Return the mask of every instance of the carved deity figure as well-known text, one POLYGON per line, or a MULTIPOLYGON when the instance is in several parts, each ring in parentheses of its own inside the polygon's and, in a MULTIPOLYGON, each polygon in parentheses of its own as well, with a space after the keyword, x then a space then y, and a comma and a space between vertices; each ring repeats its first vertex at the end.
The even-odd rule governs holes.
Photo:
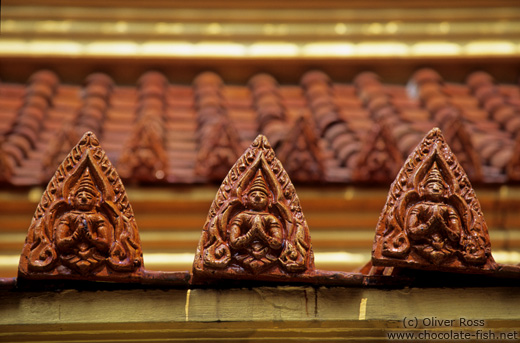
POLYGON ((391 187, 387 201, 377 225, 373 251, 373 265, 413 267, 438 270, 455 269, 465 272, 495 269, 496 264, 491 254, 489 235, 480 205, 466 174, 456 159, 438 128, 433 128, 408 158, 391 187))
POLYGON ((271 201, 271 196, 260 171, 259 171, 246 196, 246 210, 237 214, 230 222, 228 230, 230 239, 230 246, 236 254, 236 259, 245 267, 255 272, 263 269, 276 261, 280 252, 283 242, 283 231, 282 224, 276 216, 268 212, 271 201))
POLYGON ((308 276, 315 272, 309 231, 299 203, 294 187, 266 138, 260 134, 233 166, 222 183, 212 204, 202 233, 194 263, 193 275, 196 282, 205 282, 204 278, 250 279, 255 274, 254 280, 276 280, 308 276))
POLYGON ((439 264, 445 259, 452 256, 457 250, 463 228, 460 215, 450 203, 449 199, 445 195, 445 187, 443 184, 442 177, 435 162, 425 181, 424 190, 424 194, 417 203, 410 208, 406 216, 406 225, 408 233, 408 237, 414 242, 418 253, 435 264, 439 264))
POLYGON ((390 130, 386 124, 381 123, 373 125, 365 138, 358 156, 352 176, 353 181, 358 182, 369 182, 386 183, 391 182, 399 170, 404 161, 400 151, 397 147, 397 143, 390 130))
POLYGON ((88 173, 84 173, 74 192, 71 195, 71 204, 73 209, 65 214, 55 222, 55 241, 60 258, 63 264, 72 269, 84 274, 100 266, 108 256, 108 253, 114 239, 114 229, 107 218, 101 213, 97 212, 96 206, 100 199, 100 195, 88 173))
POLYGON ((132 208, 129 202, 122 182, 93 133, 87 132, 64 160, 49 183, 35 212, 22 253, 19 266, 19 277, 30 279, 65 279, 99 281, 125 280, 132 283, 141 277, 144 268, 139 236, 132 208))

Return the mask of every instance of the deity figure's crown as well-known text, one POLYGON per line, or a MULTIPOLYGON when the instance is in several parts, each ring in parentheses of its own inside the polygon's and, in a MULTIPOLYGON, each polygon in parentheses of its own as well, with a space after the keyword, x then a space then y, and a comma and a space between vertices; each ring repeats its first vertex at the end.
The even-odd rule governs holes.
POLYGON ((255 178, 252 183, 252 185, 249 190, 249 193, 255 191, 261 191, 265 193, 265 194, 269 194, 269 191, 262 175, 261 171, 258 171, 258 172, 255 177, 255 178))
POLYGON ((441 174, 437 166, 437 163, 434 163, 427 176, 425 184, 436 183, 440 183, 442 184, 443 179, 441 174))
POLYGON ((80 191, 86 191, 90 193, 90 194, 97 195, 98 193, 97 189, 93 181, 92 180, 88 171, 85 171, 85 172, 81 177, 76 188, 75 193, 79 192, 80 191))

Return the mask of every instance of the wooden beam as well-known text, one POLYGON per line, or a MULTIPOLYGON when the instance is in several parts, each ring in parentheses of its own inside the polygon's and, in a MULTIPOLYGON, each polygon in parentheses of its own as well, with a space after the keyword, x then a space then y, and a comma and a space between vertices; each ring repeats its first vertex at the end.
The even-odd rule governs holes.
POLYGON ((472 335, 470 341, 476 341, 477 335, 485 333, 510 334, 512 341, 519 338, 520 316, 518 310, 520 298, 516 288, 493 287, 489 288, 446 289, 442 288, 390 290, 353 288, 258 287, 250 289, 196 289, 186 290, 166 289, 94 291, 22 292, 0 291, 0 341, 34 342, 38 341, 75 342, 87 340, 91 342, 196 341, 247 340, 251 342, 263 342, 282 339, 307 342, 341 341, 386 342, 390 333, 429 334, 448 334, 455 332, 472 335))

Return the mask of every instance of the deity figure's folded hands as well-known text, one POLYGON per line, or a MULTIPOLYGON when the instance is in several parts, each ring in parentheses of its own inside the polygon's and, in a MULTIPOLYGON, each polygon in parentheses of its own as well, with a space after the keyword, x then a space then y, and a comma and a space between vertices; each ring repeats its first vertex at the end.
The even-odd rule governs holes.
POLYGON ((273 249, 280 249, 282 245, 283 236, 280 222, 275 216, 269 216, 271 217, 265 218, 268 223, 267 225, 262 225, 260 217, 255 218, 255 226, 257 235, 273 249))
POLYGON ((242 216, 236 216, 230 226, 230 246, 234 249, 240 249, 246 247, 251 241, 254 237, 257 230, 253 225, 250 229, 246 229, 246 233, 242 235, 242 226, 244 221, 242 216))
POLYGON ((408 227, 410 239, 420 239, 429 235, 432 233, 437 231, 445 233, 450 240, 455 241, 459 241, 461 234, 462 226, 459 215, 457 213, 451 206, 445 204, 429 203, 427 202, 414 206, 411 210, 408 216, 408 227))

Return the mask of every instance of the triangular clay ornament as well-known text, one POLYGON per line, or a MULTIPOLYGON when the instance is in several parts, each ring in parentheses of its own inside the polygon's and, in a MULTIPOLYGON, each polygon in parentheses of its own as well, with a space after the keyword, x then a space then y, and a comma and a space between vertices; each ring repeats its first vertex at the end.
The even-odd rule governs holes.
POLYGON ((134 282, 142 277, 144 267, 139 235, 133 212, 123 185, 119 177, 93 133, 87 132, 71 151, 59 167, 47 187, 38 205, 30 226, 19 264, 19 279, 48 279, 134 282))
POLYGON ((374 265, 417 268, 421 269, 467 273, 482 273, 494 270, 497 266, 492 256, 488 231, 479 202, 466 174, 447 144, 439 129, 434 127, 410 155, 391 186, 387 200, 377 225, 372 260, 374 265))
POLYGON ((226 118, 219 118, 214 123, 208 124, 202 129, 200 136, 200 141, 198 153, 196 158, 195 173, 212 181, 219 181, 223 179, 229 169, 244 150, 240 137, 236 129, 230 121, 226 118))
POLYGON ((322 181, 324 178, 324 161, 314 126, 308 118, 301 116, 296 121, 293 127, 288 133, 277 150, 278 158, 282 161, 287 171, 295 181, 308 182, 322 181))
POLYGON ((314 260, 309 231, 306 221, 303 215, 295 189, 282 165, 276 157, 272 148, 264 136, 259 135, 251 145, 232 167, 219 189, 210 209, 200 240, 193 266, 193 283, 205 283, 209 280, 222 279, 260 281, 280 281, 284 282, 303 281, 308 277, 314 275, 314 260))
POLYGON ((375 124, 370 131, 366 138, 359 154, 357 163, 353 172, 353 180, 357 182, 365 182, 390 183, 397 173, 404 160, 397 146, 396 141, 388 127, 384 124, 375 124))
POLYGON ((165 135, 164 124, 161 119, 152 115, 142 117, 136 125, 132 133, 131 137, 126 143, 122 150, 117 166, 122 179, 143 182, 158 182, 167 179, 168 175, 168 159, 165 144, 165 135))

